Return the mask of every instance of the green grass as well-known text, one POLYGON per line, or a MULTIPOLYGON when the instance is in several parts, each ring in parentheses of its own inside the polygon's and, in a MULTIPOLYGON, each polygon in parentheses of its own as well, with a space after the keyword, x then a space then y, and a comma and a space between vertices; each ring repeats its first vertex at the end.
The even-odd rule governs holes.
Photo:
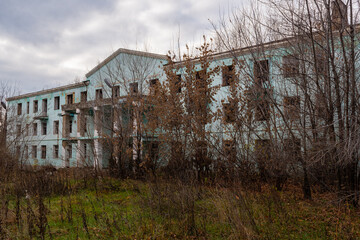
MULTIPOLYGON (((237 189, 227 189, 210 187, 186 186, 180 184, 163 182, 155 185, 138 181, 108 179, 99 183, 96 188, 92 187, 82 188, 80 183, 73 182, 76 187, 70 195, 48 197, 43 200, 47 210, 46 215, 48 224, 45 239, 220 239, 360 239, 360 219, 359 211, 347 205, 334 205, 327 200, 330 196, 314 194, 314 201, 304 201, 298 194, 298 189, 288 188, 281 193, 265 187, 262 192, 244 191, 237 189)), ((21 200, 21 219, 19 227, 13 221, 3 225, 4 231, 9 239, 29 239, 29 209, 25 199, 21 200)), ((38 236, 38 227, 36 223, 38 216, 38 210, 37 196, 31 196, 31 208, 34 213, 33 222, 34 236, 38 236)), ((14 211, 14 201, 9 207, 14 211)))

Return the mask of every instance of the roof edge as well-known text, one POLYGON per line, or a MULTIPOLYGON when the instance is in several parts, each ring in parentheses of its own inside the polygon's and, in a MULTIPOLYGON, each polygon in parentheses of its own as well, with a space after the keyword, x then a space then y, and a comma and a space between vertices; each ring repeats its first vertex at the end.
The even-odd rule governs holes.
POLYGON ((121 53, 129 54, 134 55, 140 56, 153 58, 167 60, 167 56, 165 55, 152 53, 148 52, 133 50, 122 48, 120 48, 114 52, 104 60, 97 65, 87 73, 85 74, 86 78, 90 77, 92 75, 97 71, 100 69, 121 53))
POLYGON ((68 89, 72 89, 78 87, 86 86, 89 85, 89 81, 85 80, 87 81, 84 81, 77 83, 70 84, 58 87, 47 89, 29 93, 16 96, 12 97, 6 98, 6 101, 12 101, 21 99, 31 97, 38 95, 46 94, 58 91, 63 91, 68 89))

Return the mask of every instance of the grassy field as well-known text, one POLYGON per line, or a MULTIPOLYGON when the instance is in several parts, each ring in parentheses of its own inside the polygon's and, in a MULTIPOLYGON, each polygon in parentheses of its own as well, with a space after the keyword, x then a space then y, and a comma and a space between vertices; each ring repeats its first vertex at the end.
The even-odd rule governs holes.
POLYGON ((349 205, 331 202, 327 199, 335 199, 328 195, 315 193, 312 201, 302 200, 299 189, 294 186, 287 186, 281 193, 266 185, 261 187, 261 191, 245 190, 239 187, 235 188, 223 188, 212 186, 200 186, 196 184, 182 184, 177 182, 161 181, 154 183, 130 180, 121 181, 111 178, 95 179, 85 181, 74 180, 67 184, 63 194, 53 194, 44 197, 29 194, 21 198, 8 197, 8 210, 2 210, 2 222, 0 232, 3 239, 29 239, 34 238, 57 239, 360 239, 360 212, 349 205))

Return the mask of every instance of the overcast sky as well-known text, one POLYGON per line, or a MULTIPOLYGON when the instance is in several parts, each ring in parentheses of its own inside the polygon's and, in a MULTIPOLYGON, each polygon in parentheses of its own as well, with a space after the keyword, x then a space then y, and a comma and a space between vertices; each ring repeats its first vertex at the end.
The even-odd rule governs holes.
POLYGON ((248 0, 126 0, 0 0, 0 82, 10 82, 17 85, 21 93, 25 93, 63 85, 73 82, 75 78, 83 79, 85 74, 114 51, 121 47, 125 48, 143 50, 145 44, 152 52, 164 54, 172 48, 180 30, 181 43, 199 43, 203 34, 209 36, 212 32, 210 20, 217 21, 221 12, 227 12, 229 8, 239 7, 248 0))

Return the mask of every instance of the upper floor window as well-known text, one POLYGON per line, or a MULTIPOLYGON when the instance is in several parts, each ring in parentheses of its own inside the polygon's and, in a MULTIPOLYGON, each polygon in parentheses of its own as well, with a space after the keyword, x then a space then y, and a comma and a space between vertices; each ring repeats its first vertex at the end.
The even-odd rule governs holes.
POLYGON ((56 96, 55 98, 54 96, 54 110, 59 110, 60 108, 60 96, 56 96))
POLYGON ((17 115, 21 115, 22 113, 22 103, 18 103, 17 110, 17 115))
POLYGON ((103 99, 103 94, 102 89, 96 89, 96 97, 95 95, 96 99, 97 100, 103 99))
POLYGON ((224 121, 226 123, 231 123, 235 122, 236 118, 236 106, 234 104, 228 103, 223 103, 223 107, 224 121))
POLYGON ((37 134, 37 123, 33 123, 33 136, 36 136, 37 134))
POLYGON ((254 64, 254 78, 255 84, 259 87, 264 87, 264 85, 268 83, 269 79, 269 67, 268 60, 263 60, 259 61, 255 61, 254 64))
POLYGON ((112 91, 112 97, 115 98, 120 97, 120 86, 113 86, 112 91))
POLYGON ((21 126, 19 123, 16 127, 16 133, 17 137, 20 137, 21 133, 21 126))
POLYGON ((42 122, 41 125, 41 129, 42 135, 47 135, 47 123, 46 122, 42 122))
POLYGON ((47 113, 47 101, 48 103, 47 99, 43 99, 42 102, 42 111, 43 113, 47 113))
POLYGON ((42 145, 41 148, 41 157, 42 159, 46 159, 46 145, 42 145))
POLYGON ((53 129, 53 134, 55 135, 59 134, 59 122, 57 119, 55 122, 54 120, 53 129))
POLYGON ((30 102, 27 102, 27 114, 31 113, 30 112, 30 102))
POLYGON ((67 99, 67 104, 73 104, 74 103, 74 99, 73 95, 75 94, 71 93, 73 94, 68 94, 67 97, 66 101, 67 99))
POLYGON ((296 56, 290 55, 283 57, 283 74, 285 78, 292 77, 293 77, 299 74, 299 60, 296 56))
POLYGON ((34 100, 33 103, 33 113, 37 113, 38 111, 38 100, 34 100))
POLYGON ((300 97, 298 96, 286 96, 288 97, 284 97, 284 114, 287 120, 288 119, 294 120, 299 119, 300 115, 300 97))
POLYGON ((59 158, 59 145, 53 145, 53 157, 55 158, 59 158))
POLYGON ((34 145, 32 147, 32 158, 35 158, 33 159, 37 158, 37 147, 38 146, 34 145))
POLYGON ((177 74, 179 75, 176 75, 175 81, 175 85, 176 93, 181 93, 182 88, 181 85, 181 78, 182 80, 181 74, 177 74))
POLYGON ((226 159, 232 162, 235 162, 236 158, 236 145, 234 140, 224 140, 223 143, 223 147, 224 155, 225 159, 226 159))
POLYGON ((228 65, 230 66, 226 66, 222 67, 222 86, 229 86, 235 79, 235 70, 234 65, 228 65))
POLYGON ((82 103, 87 102, 87 91, 83 91, 82 93, 81 91, 81 99, 80 100, 82 103))
POLYGON ((150 80, 149 81, 149 86, 150 94, 152 95, 156 94, 157 89, 159 85, 159 79, 152 79, 150 80))
POLYGON ((138 92, 138 83, 136 82, 131 83, 129 84, 130 90, 130 94, 137 94, 138 92))

